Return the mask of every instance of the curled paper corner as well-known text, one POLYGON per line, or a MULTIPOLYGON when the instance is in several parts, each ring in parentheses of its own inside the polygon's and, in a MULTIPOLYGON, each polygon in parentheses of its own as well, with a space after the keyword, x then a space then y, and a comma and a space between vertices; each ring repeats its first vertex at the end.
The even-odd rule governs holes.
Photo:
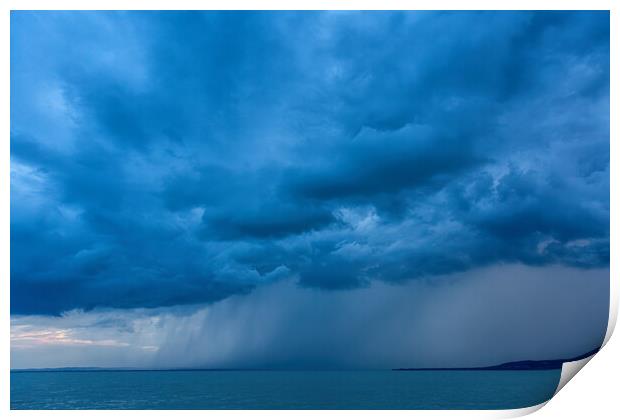
MULTIPOLYGON (((587 356, 578 360, 568 361, 562 364, 560 379, 552 398, 580 371, 596 354, 601 349, 598 349, 587 356)), ((536 405, 519 409, 507 410, 498 418, 513 418, 525 416, 533 413, 544 407, 551 399, 536 405)))
POLYGON ((620 290, 614 282, 610 282, 610 303, 608 323, 606 333, 600 348, 596 351, 586 357, 576 360, 564 362, 562 365, 561 376, 557 387, 555 391, 554 396, 591 360, 608 342, 613 334, 617 323, 619 302, 620 298, 620 290))
POLYGON ((596 354, 591 355, 582 359, 563 363, 561 371, 561 376, 557 387, 555 391, 554 396, 582 369, 596 354))
POLYGON ((523 417, 533 413, 539 410, 546 405, 548 401, 546 401, 539 404, 533 406, 515 409, 504 410, 497 412, 497 415, 493 418, 507 419, 523 417))

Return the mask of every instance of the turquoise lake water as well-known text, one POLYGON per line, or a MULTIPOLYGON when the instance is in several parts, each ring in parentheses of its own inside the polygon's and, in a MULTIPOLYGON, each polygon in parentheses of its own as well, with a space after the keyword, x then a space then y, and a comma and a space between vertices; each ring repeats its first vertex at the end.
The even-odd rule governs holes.
POLYGON ((541 370, 537 371, 115 371, 11 372, 11 409, 502 409, 528 407, 551 399, 560 377, 560 370, 541 370))

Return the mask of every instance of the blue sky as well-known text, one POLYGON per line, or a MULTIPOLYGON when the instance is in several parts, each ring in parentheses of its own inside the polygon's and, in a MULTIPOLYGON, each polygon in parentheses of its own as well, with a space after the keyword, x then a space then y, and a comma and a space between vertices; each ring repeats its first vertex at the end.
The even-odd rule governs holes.
MULTIPOLYGON (((607 12, 330 12, 293 13, 245 12, 13 12, 11 16, 11 312, 18 328, 22 319, 47 325, 69 317, 100 313, 124 315, 191 317, 202 310, 254 300, 279 287, 319 300, 351 297, 376 288, 427 288, 422 294, 475 284, 470 272, 501 274, 503 266, 514 283, 529 283, 514 272, 549 281, 548 293, 583 294, 589 286, 573 282, 570 290, 552 273, 579 273, 608 283, 609 251, 609 16, 607 12)), ((574 346, 576 350, 595 343, 605 327, 608 294, 602 286, 599 293, 579 305, 595 332, 574 346)), ((297 314, 311 324, 328 321, 297 314)), ((481 314, 474 322, 485 323, 493 315, 481 314)), ((550 313, 564 306, 547 302, 550 313)), ((276 337, 287 337, 288 325, 276 337)))

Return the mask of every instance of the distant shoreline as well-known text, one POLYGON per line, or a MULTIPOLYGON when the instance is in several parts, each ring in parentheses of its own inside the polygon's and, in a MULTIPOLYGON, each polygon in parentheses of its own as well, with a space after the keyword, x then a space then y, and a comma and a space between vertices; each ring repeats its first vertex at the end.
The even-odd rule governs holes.
POLYGON ((567 359, 539 360, 530 360, 511 362, 497 365, 481 367, 469 367, 447 368, 396 368, 391 370, 398 371, 454 371, 458 370, 465 371, 497 371, 542 370, 548 370, 561 369, 563 364, 567 362, 571 362, 584 359, 597 353, 600 348, 598 348, 591 351, 575 357, 567 359))
POLYGON ((597 353, 600 348, 598 348, 579 356, 567 359, 541 360, 530 360, 511 362, 498 365, 479 367, 457 367, 435 368, 404 368, 382 369, 288 369, 254 368, 247 369, 241 368, 166 368, 161 369, 143 368, 128 368, 78 367, 36 368, 10 369, 11 373, 32 372, 172 372, 195 371, 228 372, 249 371, 339 371, 372 370, 383 371, 387 370, 396 371, 490 371, 549 370, 560 369, 564 363, 580 360, 591 356, 597 353))

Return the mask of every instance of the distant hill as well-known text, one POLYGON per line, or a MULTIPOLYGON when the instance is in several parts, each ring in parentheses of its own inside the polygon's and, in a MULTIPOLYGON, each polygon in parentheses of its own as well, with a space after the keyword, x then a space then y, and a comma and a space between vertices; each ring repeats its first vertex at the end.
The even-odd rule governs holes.
POLYGON ((567 359, 539 360, 530 360, 510 362, 492 366, 480 367, 458 368, 397 368, 392 370, 399 371, 411 371, 434 370, 497 370, 545 370, 560 369, 565 362, 570 362, 583 359, 591 356, 595 354, 600 350, 598 348, 589 352, 573 358, 567 359))

